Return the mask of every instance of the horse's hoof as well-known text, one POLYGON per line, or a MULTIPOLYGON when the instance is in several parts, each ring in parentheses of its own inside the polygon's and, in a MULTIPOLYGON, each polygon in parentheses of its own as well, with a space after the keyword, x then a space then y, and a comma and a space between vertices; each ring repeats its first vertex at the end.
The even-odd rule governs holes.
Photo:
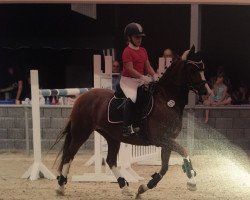
POLYGON ((138 189, 138 193, 136 195, 136 199, 141 199, 142 198, 141 194, 142 194, 148 190, 149 189, 146 185, 142 184, 143 185, 140 185, 138 189))
POLYGON ((138 194, 142 194, 148 190, 149 188, 145 185, 143 184, 139 186, 138 190, 138 194))
POLYGON ((58 186, 55 191, 57 192, 55 193, 59 196, 64 196, 65 192, 64 186, 58 186))
POLYGON ((142 199, 142 196, 138 193, 137 192, 135 199, 142 199))
POLYGON ((128 186, 124 186, 122 190, 122 194, 126 196, 133 196, 135 195, 131 192, 130 191, 128 186))
POLYGON ((191 191, 196 191, 197 189, 197 188, 196 184, 187 182, 187 189, 191 191))

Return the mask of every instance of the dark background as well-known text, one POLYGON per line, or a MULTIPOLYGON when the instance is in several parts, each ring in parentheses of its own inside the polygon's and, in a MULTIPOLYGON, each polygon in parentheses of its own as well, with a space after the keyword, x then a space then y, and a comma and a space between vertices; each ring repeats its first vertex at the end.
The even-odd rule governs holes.
MULTIPOLYGON (((92 55, 95 53, 101 53, 101 49, 113 47, 117 50, 117 59, 120 60, 122 51, 125 46, 125 42, 123 36, 123 31, 126 24, 134 21, 142 24, 147 35, 142 45, 148 50, 149 56, 153 66, 157 66, 158 57, 162 56, 164 48, 173 48, 179 55, 190 47, 189 41, 190 35, 190 5, 97 5, 97 21, 79 14, 71 11, 69 4, 57 4, 44 5, 38 4, 9 5, 0 5, 0 23, 1 27, 0 36, 0 62, 1 68, 11 64, 17 64, 26 69, 33 67, 38 68, 42 82, 42 87, 53 88, 62 88, 70 86, 75 87, 66 81, 67 73, 69 70, 76 71, 81 69, 81 73, 76 78, 79 82, 76 87, 91 87, 93 83, 92 76, 93 68, 92 55)), ((223 65, 227 74, 235 87, 242 81, 250 84, 250 43, 249 39, 250 31, 250 6, 201 5, 202 17, 201 48, 203 52, 205 62, 207 67, 206 74, 210 77, 214 75, 218 66, 223 65)))
POLYGON ((246 82, 250 86, 250 28, 250 6, 203 6, 202 9, 202 48, 205 52, 207 57, 207 64, 210 70, 208 75, 212 75, 218 65, 223 65, 234 86, 236 86, 242 82, 246 82))
POLYGON ((181 53, 185 50, 189 48, 189 41, 190 33, 189 29, 190 25, 190 5, 98 5, 98 19, 103 23, 116 27, 117 31, 116 49, 118 49, 118 57, 120 57, 121 52, 125 45, 126 44, 123 36, 124 28, 128 23, 135 22, 139 23, 143 26, 146 36, 143 42, 143 46, 147 49, 151 61, 155 67, 158 62, 158 57, 162 56, 163 52, 165 48, 170 48, 174 49, 177 53, 181 53))

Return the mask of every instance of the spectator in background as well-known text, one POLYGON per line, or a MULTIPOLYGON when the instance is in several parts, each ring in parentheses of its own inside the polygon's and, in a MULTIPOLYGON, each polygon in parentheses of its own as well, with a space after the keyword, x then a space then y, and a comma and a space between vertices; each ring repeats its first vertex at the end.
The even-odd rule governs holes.
POLYGON ((232 100, 233 104, 238 105, 243 104, 247 104, 249 103, 248 90, 247 86, 243 83, 239 85, 238 89, 234 92, 233 92, 232 96, 232 100))
POLYGON ((171 64, 173 61, 173 56, 174 58, 173 51, 172 50, 168 48, 169 49, 165 49, 163 53, 163 58, 164 56, 165 60, 164 66, 168 68, 171 64))
POLYGON ((24 73, 21 71, 19 67, 9 66, 7 69, 7 75, 6 80, 5 87, 0 89, 0 91, 1 93, 8 92, 10 93, 10 99, 14 99, 16 100, 16 104, 20 104, 21 101, 25 99, 23 98, 27 95, 26 94, 30 89, 29 90, 29 85, 27 79, 25 79, 24 73))
POLYGON ((168 67, 171 67, 169 66, 173 63, 171 62, 174 62, 177 57, 175 53, 174 53, 172 49, 168 48, 166 49, 165 49, 162 56, 163 56, 164 60, 163 61, 165 62, 161 64, 157 70, 157 75, 158 73, 159 78, 164 74, 168 67))
POLYGON ((119 62, 115 60, 114 62, 113 60, 112 67, 112 88, 115 92, 116 90, 116 88, 120 81, 121 76, 120 75, 120 67, 119 62))
MULTIPOLYGON (((224 83, 224 77, 225 77, 223 73, 222 73, 218 75, 217 76, 216 80, 212 88, 213 93, 207 98, 209 99, 204 100, 204 103, 202 103, 206 106, 216 106, 232 104, 231 103, 232 100, 228 93, 228 88, 224 83)), ((203 122, 207 123, 208 121, 209 114, 209 110, 205 110, 205 121, 203 122)))
POLYGON ((167 57, 173 58, 174 57, 174 53, 173 53, 172 49, 168 48, 164 50, 163 55, 164 58, 169 58, 167 57))
POLYGON ((209 85, 212 87, 215 83, 218 76, 218 75, 223 74, 224 74, 224 83, 226 86, 231 88, 231 83, 230 79, 226 76, 225 67, 223 65, 219 65, 221 66, 218 66, 216 71, 216 75, 209 80, 209 85))
POLYGON ((173 61, 175 61, 178 56, 176 55, 172 49, 168 48, 166 49, 165 49, 163 53, 163 57, 165 58, 165 66, 169 67, 173 61))
POLYGON ((31 82, 30 77, 29 75, 25 75, 24 80, 24 85, 22 93, 21 97, 22 95, 22 100, 25 100, 27 98, 31 99, 31 82))
POLYGON ((114 62, 113 60, 112 67, 112 73, 120 73, 120 67, 119 62, 115 60, 114 62))

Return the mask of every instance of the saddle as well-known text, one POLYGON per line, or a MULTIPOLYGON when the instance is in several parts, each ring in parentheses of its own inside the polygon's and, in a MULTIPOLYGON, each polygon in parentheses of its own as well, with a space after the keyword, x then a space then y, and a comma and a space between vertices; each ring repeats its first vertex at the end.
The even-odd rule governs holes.
MULTIPOLYGON (((145 120, 152 110, 154 102, 153 95, 153 94, 155 90, 155 84, 153 83, 148 86, 149 87, 142 86, 138 88, 137 93, 136 108, 136 114, 133 120, 135 125, 140 126, 141 123, 144 118, 145 120)), ((119 83, 116 88, 116 91, 113 98, 110 101, 108 107, 108 121, 111 123, 123 123, 123 112, 126 99, 126 97, 119 85, 119 83)))

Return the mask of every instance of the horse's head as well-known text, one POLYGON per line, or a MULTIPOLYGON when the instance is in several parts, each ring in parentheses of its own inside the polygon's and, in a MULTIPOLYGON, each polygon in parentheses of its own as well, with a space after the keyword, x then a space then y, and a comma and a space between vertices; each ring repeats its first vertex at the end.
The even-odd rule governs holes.
POLYGON ((195 47, 192 47, 191 49, 183 53, 182 59, 178 58, 171 65, 171 66, 167 68, 163 75, 158 82, 158 86, 165 96, 172 98, 176 97, 176 99, 181 98, 181 104, 186 105, 188 98, 188 91, 191 90, 200 96, 207 93, 211 93, 211 90, 206 82, 204 74, 204 64, 202 61, 200 53, 195 53, 195 47))
POLYGON ((182 60, 184 60, 184 64, 186 69, 187 75, 187 84, 189 89, 193 91, 197 94, 202 95, 206 94, 207 92, 209 93, 212 91, 211 90, 208 85, 204 75, 204 68, 205 68, 204 64, 202 60, 201 53, 199 52, 195 53, 195 48, 194 45, 191 49, 183 53, 182 60))

